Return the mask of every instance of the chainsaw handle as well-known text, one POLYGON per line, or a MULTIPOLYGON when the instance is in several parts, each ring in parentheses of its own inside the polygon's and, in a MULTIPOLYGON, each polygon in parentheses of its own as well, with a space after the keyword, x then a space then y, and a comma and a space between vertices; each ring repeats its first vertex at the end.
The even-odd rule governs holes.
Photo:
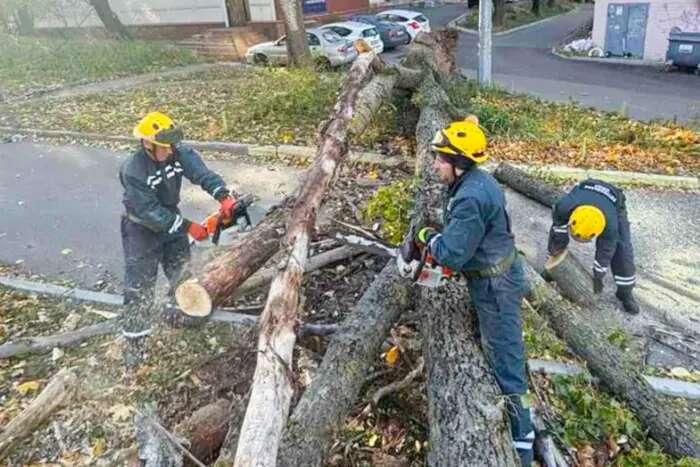
POLYGON ((424 248, 421 253, 421 256, 418 265, 415 270, 412 279, 413 283, 414 282, 418 281, 427 261, 428 253, 428 249, 424 248))

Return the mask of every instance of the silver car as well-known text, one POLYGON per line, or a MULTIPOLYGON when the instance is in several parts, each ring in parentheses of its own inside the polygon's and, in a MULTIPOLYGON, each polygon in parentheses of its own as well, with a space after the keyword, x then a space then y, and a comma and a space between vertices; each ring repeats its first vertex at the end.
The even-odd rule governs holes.
MULTIPOLYGON (((351 41, 344 39, 334 32, 329 30, 323 30, 316 28, 306 29, 310 51, 317 64, 324 66, 337 66, 350 63, 358 56, 358 52, 351 41)), ((282 36, 279 40, 257 44, 249 48, 246 53, 246 61, 251 64, 265 64, 286 65, 288 61, 286 42, 286 36, 282 36)))

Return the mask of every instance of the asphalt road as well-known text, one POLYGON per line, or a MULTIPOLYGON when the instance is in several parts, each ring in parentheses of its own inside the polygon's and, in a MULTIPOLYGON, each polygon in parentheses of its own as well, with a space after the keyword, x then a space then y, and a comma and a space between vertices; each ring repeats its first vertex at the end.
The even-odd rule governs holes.
MULTIPOLYGON (((45 275, 56 279, 73 281, 82 286, 91 287, 101 278, 116 284, 122 283, 123 263, 120 233, 120 216, 123 211, 121 202, 122 190, 118 178, 118 167, 127 155, 90 147, 72 146, 54 146, 26 143, 0 144, 0 158, 4 166, 0 174, 0 211, 3 217, 0 227, 0 263, 18 265, 24 272, 45 275)), ((238 191, 254 193, 261 199, 249 210, 254 223, 270 207, 296 186, 299 171, 285 167, 268 167, 239 162, 208 161, 209 167, 221 174, 230 186, 238 191)), ((198 187, 185 182, 181 206, 184 216, 193 220, 201 220, 219 207, 216 201, 198 187)), ((227 231, 222 236, 222 244, 227 243, 227 231)))
MULTIPOLYGON (((496 84, 510 91, 525 93, 548 100, 567 102, 572 99, 586 106, 608 111, 624 111, 630 117, 641 120, 664 119, 685 121, 700 117, 700 77, 684 72, 664 72, 652 67, 579 62, 560 58, 551 53, 552 47, 561 43, 573 32, 592 18, 592 5, 586 5, 577 11, 507 35, 494 36, 493 63, 493 76, 496 84)), ((467 76, 476 78, 478 59, 478 36, 461 32, 457 54, 457 62, 467 76)), ((465 5, 444 5, 420 10, 431 20, 432 28, 444 27, 448 21, 467 11, 465 5)), ((398 60, 404 53, 401 49, 384 54, 391 61, 398 60)))

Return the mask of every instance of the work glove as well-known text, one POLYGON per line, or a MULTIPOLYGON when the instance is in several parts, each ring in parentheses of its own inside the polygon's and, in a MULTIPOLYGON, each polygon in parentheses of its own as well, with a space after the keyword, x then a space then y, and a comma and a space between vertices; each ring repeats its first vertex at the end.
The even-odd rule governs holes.
POLYGON ((432 227, 423 227, 417 232, 415 239, 416 243, 423 249, 437 233, 437 230, 432 227))
POLYGON ((209 236, 207 229, 203 226, 197 223, 189 221, 190 222, 188 228, 188 233, 194 240, 201 241, 206 240, 209 236))
POLYGON ((223 197, 219 200, 220 204, 219 212, 223 221, 228 222, 232 217, 237 204, 237 202, 235 198, 229 195, 223 197))
POLYGON ((595 270, 593 270, 593 290, 595 294, 601 294, 604 288, 603 278, 605 274, 599 272, 595 270))

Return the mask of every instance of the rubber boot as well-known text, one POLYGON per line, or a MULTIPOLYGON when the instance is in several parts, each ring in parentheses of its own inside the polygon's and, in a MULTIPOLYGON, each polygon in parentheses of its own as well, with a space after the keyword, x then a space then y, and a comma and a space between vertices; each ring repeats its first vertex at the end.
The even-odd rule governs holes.
POLYGON ((627 290, 618 289, 616 293, 616 297, 620 300, 623 306, 623 309, 626 313, 634 315, 639 314, 640 310, 639 306, 634 297, 630 289, 628 292, 627 290))

